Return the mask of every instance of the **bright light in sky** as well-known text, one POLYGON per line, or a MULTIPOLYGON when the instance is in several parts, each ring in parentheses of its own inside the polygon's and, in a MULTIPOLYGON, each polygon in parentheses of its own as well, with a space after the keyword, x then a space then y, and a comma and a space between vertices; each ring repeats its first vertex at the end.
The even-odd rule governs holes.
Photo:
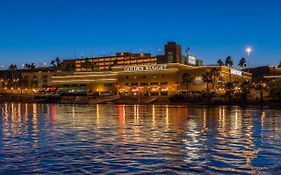
POLYGON ((247 47, 246 50, 246 51, 248 55, 249 56, 252 51, 252 48, 251 47, 247 47))

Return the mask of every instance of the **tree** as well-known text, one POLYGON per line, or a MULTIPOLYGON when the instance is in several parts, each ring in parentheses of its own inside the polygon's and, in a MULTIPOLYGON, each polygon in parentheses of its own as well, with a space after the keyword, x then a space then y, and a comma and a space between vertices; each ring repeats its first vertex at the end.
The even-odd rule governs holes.
POLYGON ((59 57, 56 57, 55 60, 56 63, 59 67, 62 63, 62 62, 59 57))
POLYGON ((246 59, 245 58, 241 58, 239 62, 238 67, 239 65, 241 69, 243 69, 247 66, 246 63, 246 59))
POLYGON ((51 61, 51 64, 54 69, 58 69, 57 70, 62 68, 63 62, 59 59, 61 58, 57 57, 55 59, 51 61))
POLYGON ((220 59, 217 60, 217 65, 222 66, 224 65, 223 61, 220 59))
POLYGON ((248 97, 250 93, 251 85, 249 81, 247 80, 245 81, 240 84, 240 88, 242 92, 241 93, 241 98, 242 102, 246 102, 248 101, 248 97))
POLYGON ((28 79, 24 78, 26 77, 21 77, 19 80, 20 87, 23 88, 28 88, 28 79))
POLYGON ((17 65, 13 64, 12 63, 9 67, 9 69, 11 72, 11 79, 13 87, 15 86, 16 78, 17 65))
POLYGON ((211 76, 210 74, 211 78, 212 82, 211 81, 212 85, 212 88, 215 89, 215 87, 217 80, 219 76, 220 75, 218 70, 216 68, 212 68, 210 72, 211 76))
POLYGON ((233 66, 233 61, 231 57, 232 56, 228 56, 227 58, 226 56, 225 65, 226 66, 232 68, 233 66))
POLYGON ((209 86, 211 82, 212 84, 212 74, 209 72, 205 72, 203 75, 203 81, 206 85, 207 94, 208 102, 210 102, 211 98, 210 94, 210 90, 209 86))
POLYGON ((186 87, 187 92, 189 89, 190 84, 192 83, 193 79, 191 76, 191 74, 186 72, 186 74, 185 72, 182 76, 182 80, 181 84, 186 87))
POLYGON ((234 93, 234 83, 232 82, 227 82, 225 86, 226 92, 226 94, 228 98, 228 102, 231 103, 232 101, 232 97, 234 93))
POLYGON ((265 82, 261 81, 259 81, 256 85, 256 89, 259 90, 260 94, 260 102, 263 103, 264 101, 264 95, 263 94, 266 86, 265 82))
POLYGON ((26 62, 25 67, 29 70, 34 71, 36 67, 34 63, 29 64, 27 63, 26 62))

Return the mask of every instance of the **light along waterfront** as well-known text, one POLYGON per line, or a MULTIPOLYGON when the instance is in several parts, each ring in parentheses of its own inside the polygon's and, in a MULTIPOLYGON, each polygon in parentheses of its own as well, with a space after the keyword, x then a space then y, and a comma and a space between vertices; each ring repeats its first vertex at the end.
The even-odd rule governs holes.
POLYGON ((1 127, 0 138, 0 174, 49 174, 54 173, 63 174, 104 174, 125 173, 132 174, 145 173, 152 174, 221 173, 249 174, 266 173, 281 174, 281 110, 264 108, 216 107, 196 107, 157 105, 142 106, 136 105, 91 105, 31 104, 3 103, 1 107, 0 120, 1 127))

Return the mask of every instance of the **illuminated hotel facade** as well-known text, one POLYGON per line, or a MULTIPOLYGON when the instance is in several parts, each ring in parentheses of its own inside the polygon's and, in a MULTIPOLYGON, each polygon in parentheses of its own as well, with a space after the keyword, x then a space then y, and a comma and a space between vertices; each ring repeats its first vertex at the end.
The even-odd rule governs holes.
MULTIPOLYGON (((212 87, 216 92, 224 92, 224 86, 228 81, 240 83, 251 78, 251 74, 223 66, 204 66, 201 64, 197 64, 197 60, 193 59, 196 57, 185 57, 181 55, 181 47, 174 42, 168 42, 165 46, 165 55, 159 56, 151 56, 151 54, 139 53, 141 54, 124 53, 118 53, 114 56, 68 60, 64 60, 63 65, 65 71, 47 73, 44 77, 44 82, 48 82, 48 86, 54 86, 60 88, 58 89, 73 91, 78 90, 78 91, 83 90, 90 93, 103 94, 126 96, 171 96, 178 93, 185 93, 189 92, 194 93, 199 93, 206 90, 206 84, 203 80, 203 74, 209 72, 213 69, 217 70, 218 74, 216 78, 215 83, 212 87), (188 86, 183 83, 183 78, 185 74, 189 74, 192 80, 188 86)), ((28 73, 33 75, 31 76, 24 75, 32 80, 34 76, 34 73, 28 73)))
POLYGON ((250 80, 251 78, 248 73, 243 72, 222 66, 198 66, 198 67, 186 65, 178 63, 170 63, 168 64, 142 65, 138 66, 121 66, 113 67, 112 71, 100 72, 74 72, 73 74, 69 75, 52 76, 52 84, 60 88, 70 88, 68 89, 76 88, 88 90, 99 93, 106 93, 117 94, 123 96, 171 96, 177 93, 187 93, 185 92, 200 93, 206 89, 206 84, 203 80, 203 74, 213 69, 217 69, 219 74, 215 86, 216 92, 223 91, 225 83, 230 81, 240 83, 246 80, 250 80), (189 73, 192 77, 192 81, 188 87, 182 84, 184 73, 189 73))

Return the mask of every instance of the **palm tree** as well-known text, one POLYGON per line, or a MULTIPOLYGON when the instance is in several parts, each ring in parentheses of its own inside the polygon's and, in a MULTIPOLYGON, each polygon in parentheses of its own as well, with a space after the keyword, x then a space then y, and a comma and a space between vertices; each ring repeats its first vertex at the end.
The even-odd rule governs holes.
POLYGON ((240 87, 242 92, 241 97, 242 102, 246 102, 248 101, 248 97, 250 93, 251 85, 249 81, 245 81, 241 83, 240 87))
POLYGON ((24 78, 26 77, 21 77, 19 80, 20 87, 23 88, 28 88, 28 79, 24 78))
POLYGON ((53 68, 57 66, 56 65, 55 60, 52 60, 50 64, 51 64, 53 68))
POLYGON ((181 84, 186 87, 187 92, 189 89, 190 84, 192 83, 193 79, 191 76, 191 74, 186 72, 186 74, 185 72, 182 76, 182 80, 181 84))
POLYGON ((218 70, 216 68, 212 68, 210 72, 212 81, 211 84, 212 82, 212 88, 215 89, 215 84, 216 86, 217 79, 219 76, 220 75, 218 70))
POLYGON ((51 64, 54 69, 58 69, 57 70, 62 68, 63 62, 59 59, 61 58, 57 57, 55 59, 51 61, 51 64))
POLYGON ((212 74, 209 72, 205 72, 203 75, 203 82, 206 83, 206 87, 207 93, 208 102, 210 102, 211 99, 210 94, 210 90, 209 86, 211 82, 212 84, 212 74))
POLYGON ((12 63, 9 67, 9 69, 11 72, 11 78, 13 87, 15 87, 16 77, 17 65, 13 64, 12 63))
POLYGON ((56 63, 59 67, 62 63, 62 62, 59 57, 56 57, 55 60, 56 63))
POLYGON ((264 82, 261 81, 257 83, 256 88, 256 89, 260 91, 260 102, 263 103, 264 101, 264 95, 263 95, 265 87, 266 86, 264 82))
POLYGON ((239 65, 241 69, 243 69, 247 66, 246 63, 246 59, 242 57, 239 62, 238 67, 239 65))
POLYGON ((226 92, 226 94, 228 98, 228 102, 231 103, 232 101, 232 97, 234 93, 234 83, 232 82, 227 82, 225 86, 226 92))
POLYGON ((220 59, 217 60, 217 65, 222 66, 224 65, 223 61, 220 59))
POLYGON ((25 66, 27 69, 32 71, 33 72, 34 71, 36 67, 34 63, 29 64, 27 63, 26 62, 25 66))
POLYGON ((233 66, 233 61, 231 57, 232 56, 227 56, 225 62, 225 66, 232 68, 233 66))

